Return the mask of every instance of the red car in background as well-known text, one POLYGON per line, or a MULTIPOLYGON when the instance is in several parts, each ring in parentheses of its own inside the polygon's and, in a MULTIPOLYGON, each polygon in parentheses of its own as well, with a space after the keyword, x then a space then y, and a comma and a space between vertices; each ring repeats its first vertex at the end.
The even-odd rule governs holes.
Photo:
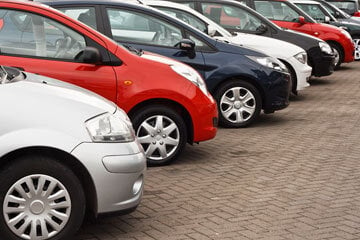
POLYGON ((122 46, 89 27, 47 6, 30 2, 22 2, 0 1, 0 64, 16 67, 23 70, 59 79, 91 90, 116 103, 127 112, 133 123, 136 134, 145 151, 149 163, 157 165, 166 164, 173 160, 181 153, 187 142, 192 143, 212 139, 216 135, 217 127, 217 107, 215 101, 208 92, 205 84, 201 76, 189 66, 165 57, 122 46))
POLYGON ((246 4, 281 27, 305 33, 319 38, 327 42, 333 49, 336 56, 335 60, 336 68, 339 68, 340 64, 344 62, 350 62, 354 61, 354 57, 355 49, 354 44, 350 35, 348 32, 340 28, 317 22, 302 10, 292 3, 285 0, 241 0, 242 2, 246 2, 246 4))

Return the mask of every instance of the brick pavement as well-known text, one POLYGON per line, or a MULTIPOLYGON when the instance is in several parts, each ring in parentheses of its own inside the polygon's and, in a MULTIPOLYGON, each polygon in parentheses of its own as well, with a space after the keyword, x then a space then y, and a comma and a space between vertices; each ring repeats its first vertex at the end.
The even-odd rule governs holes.
POLYGON ((141 240, 164 239, 168 240, 195 239, 280 239, 360 239, 360 106, 360 62, 345 65, 342 69, 331 76, 312 80, 312 86, 304 91, 292 101, 290 107, 271 115, 262 115, 260 121, 252 127, 244 129, 219 129, 216 139, 193 146, 187 146, 186 151, 178 161, 169 166, 148 169, 144 197, 138 209, 130 215, 100 219, 97 223, 88 223, 84 224, 76 239, 86 240, 109 240, 122 239, 141 240))

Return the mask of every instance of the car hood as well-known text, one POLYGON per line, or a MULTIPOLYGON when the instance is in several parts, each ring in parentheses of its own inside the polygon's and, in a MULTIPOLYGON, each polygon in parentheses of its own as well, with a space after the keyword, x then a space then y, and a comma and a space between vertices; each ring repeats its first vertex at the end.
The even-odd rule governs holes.
POLYGON ((13 84, 20 84, 27 93, 33 93, 40 97, 44 97, 48 101, 55 99, 60 100, 68 104, 74 108, 77 106, 79 107, 78 111, 84 113, 84 115, 94 115, 92 117, 101 113, 107 112, 114 113, 116 109, 116 105, 110 101, 92 92, 80 87, 71 84, 47 77, 42 76, 35 74, 30 73, 26 73, 26 79, 13 84))
POLYGON ((269 55, 259 50, 251 48, 250 46, 245 46, 231 41, 227 39, 218 39, 216 40, 216 44, 215 46, 219 51, 224 52, 235 54, 251 56, 266 57, 269 55))
POLYGON ((289 58, 301 52, 305 52, 305 50, 293 44, 280 40, 262 36, 251 34, 241 33, 237 33, 237 35, 226 39, 231 42, 237 44, 252 48, 263 52, 268 55, 278 58, 285 59, 289 58), (286 51, 282 50, 286 49, 286 51))

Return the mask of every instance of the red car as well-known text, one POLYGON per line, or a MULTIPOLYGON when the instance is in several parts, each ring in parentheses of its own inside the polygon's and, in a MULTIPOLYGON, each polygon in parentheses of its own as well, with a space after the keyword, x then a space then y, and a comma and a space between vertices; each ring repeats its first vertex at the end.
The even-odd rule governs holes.
POLYGON ((218 114, 215 101, 208 92, 204 82, 200 75, 190 67, 186 65, 168 58, 122 46, 87 26, 47 6, 29 2, 22 2, 0 1, 0 45, 1 53, 0 64, 16 67, 23 70, 59 79, 85 88, 93 91, 116 103, 127 112, 132 120, 136 134, 144 149, 149 163, 159 165, 167 163, 175 159, 183 149, 187 142, 192 143, 212 139, 216 135, 218 114))
POLYGON ((340 28, 317 22, 302 10, 289 1, 283 0, 241 0, 261 14, 268 18, 281 27, 290 29, 305 33, 319 38, 327 42, 333 49, 337 57, 335 59, 336 68, 338 68, 342 62, 350 62, 354 61, 354 55, 355 49, 354 44, 350 35, 348 32, 340 28))

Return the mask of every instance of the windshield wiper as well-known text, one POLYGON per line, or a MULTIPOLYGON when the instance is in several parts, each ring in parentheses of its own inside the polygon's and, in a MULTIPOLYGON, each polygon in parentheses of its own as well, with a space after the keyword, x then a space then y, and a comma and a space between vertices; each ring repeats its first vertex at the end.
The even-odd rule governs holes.
POLYGON ((142 53, 144 53, 142 49, 139 50, 129 45, 122 45, 125 47, 130 51, 135 53, 136 54, 140 56, 144 54, 142 53))

